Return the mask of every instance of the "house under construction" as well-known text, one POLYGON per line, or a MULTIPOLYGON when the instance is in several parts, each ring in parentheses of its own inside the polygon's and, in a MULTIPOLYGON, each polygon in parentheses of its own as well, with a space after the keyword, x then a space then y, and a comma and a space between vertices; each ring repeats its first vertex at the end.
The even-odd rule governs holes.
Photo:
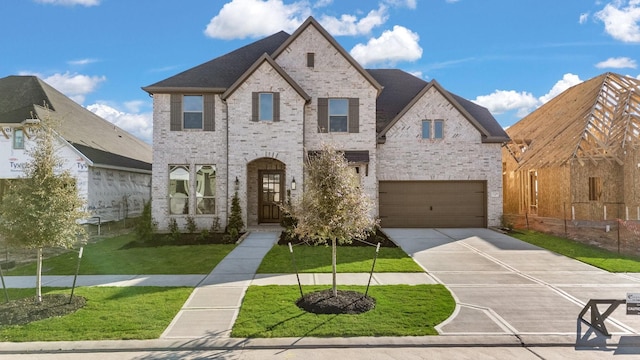
POLYGON ((504 212, 505 218, 515 215, 529 218, 551 218, 564 220, 566 229, 567 220, 576 223, 580 221, 602 222, 621 220, 640 220, 640 80, 612 73, 606 73, 568 89, 508 129, 511 142, 503 147, 503 170, 504 212))

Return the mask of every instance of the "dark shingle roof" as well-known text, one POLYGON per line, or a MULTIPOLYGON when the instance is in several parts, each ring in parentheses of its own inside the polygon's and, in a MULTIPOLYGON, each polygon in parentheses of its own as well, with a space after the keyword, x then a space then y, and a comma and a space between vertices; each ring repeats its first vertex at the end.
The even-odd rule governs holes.
POLYGON ((152 160, 151 146, 127 132, 95 114, 66 96, 35 76, 9 76, 0 79, 0 123, 11 124, 19 124, 26 119, 50 117, 56 122, 56 130, 60 135, 64 139, 90 159, 96 163, 85 151, 103 152, 98 163, 107 165, 127 167, 123 164, 132 164, 136 169, 147 170, 152 160), (121 157, 134 160, 140 163, 122 161, 121 157), (113 156, 111 160, 104 158, 108 155, 113 156))
POLYGON ((166 79, 143 88, 146 91, 151 93, 160 92, 167 89, 186 88, 198 88, 215 89, 220 92, 224 92, 230 86, 265 53, 272 54, 283 43, 288 39, 290 35, 282 31, 268 37, 250 44, 166 79))
MULTIPOLYGON (((403 111, 430 83, 423 80, 401 70, 395 69, 369 69, 368 72, 383 86, 383 90, 376 102, 377 110, 376 127, 379 135, 393 121, 395 117, 403 111)), ((455 94, 449 92, 443 89, 463 109, 485 130, 487 134, 483 141, 492 142, 501 142, 508 141, 508 136, 504 130, 487 109, 455 94)))
POLYGON ((147 162, 142 161, 118 155, 104 151, 79 144, 72 143, 71 145, 92 161, 94 164, 128 168, 133 169, 138 169, 152 171, 152 164, 147 162))

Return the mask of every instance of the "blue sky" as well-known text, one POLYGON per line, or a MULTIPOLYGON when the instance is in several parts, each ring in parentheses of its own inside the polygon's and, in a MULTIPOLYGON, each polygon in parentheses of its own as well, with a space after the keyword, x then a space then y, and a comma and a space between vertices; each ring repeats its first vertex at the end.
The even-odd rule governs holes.
POLYGON ((381 0, 377 1, 303 0, 4 0, 0 2, 0 50, 0 77, 12 75, 36 75, 84 106, 146 141, 151 142, 152 100, 141 88, 166 78, 281 30, 291 33, 309 16, 313 16, 366 68, 399 68, 427 80, 435 79, 448 90, 487 107, 504 127, 509 126, 567 88, 605 72, 614 72, 635 77, 640 76, 640 0, 381 0))

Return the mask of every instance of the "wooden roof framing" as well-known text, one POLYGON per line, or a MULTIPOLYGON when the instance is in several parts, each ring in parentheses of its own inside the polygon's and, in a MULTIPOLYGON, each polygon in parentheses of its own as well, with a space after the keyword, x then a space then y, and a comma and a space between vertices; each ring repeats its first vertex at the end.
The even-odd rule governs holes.
POLYGON ((573 159, 584 165, 588 162, 597 163, 601 161, 623 163, 623 151, 626 146, 637 145, 640 141, 640 80, 612 73, 606 73, 568 89, 511 127, 507 131, 512 141, 506 145, 509 152, 519 164, 518 168, 537 168, 562 165, 573 159))

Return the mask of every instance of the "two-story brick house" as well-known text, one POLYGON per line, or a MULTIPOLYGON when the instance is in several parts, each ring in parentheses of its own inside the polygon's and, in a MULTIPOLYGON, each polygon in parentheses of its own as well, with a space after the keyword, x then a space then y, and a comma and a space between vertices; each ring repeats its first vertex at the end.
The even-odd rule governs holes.
POLYGON ((276 203, 283 201, 289 189, 294 200, 303 193, 305 154, 329 143, 342 150, 355 171, 359 173, 362 187, 378 205, 374 216, 380 216, 382 226, 407 227, 482 227, 498 224, 502 209, 501 144, 509 138, 487 110, 446 91, 436 81, 426 82, 399 70, 364 70, 314 18, 309 18, 291 35, 280 32, 144 88, 154 99, 152 202, 153 216, 163 230, 173 216, 182 226, 190 215, 202 229, 210 227, 215 218, 225 227, 233 194, 238 192, 245 222, 249 225, 278 222, 281 215, 276 203))

